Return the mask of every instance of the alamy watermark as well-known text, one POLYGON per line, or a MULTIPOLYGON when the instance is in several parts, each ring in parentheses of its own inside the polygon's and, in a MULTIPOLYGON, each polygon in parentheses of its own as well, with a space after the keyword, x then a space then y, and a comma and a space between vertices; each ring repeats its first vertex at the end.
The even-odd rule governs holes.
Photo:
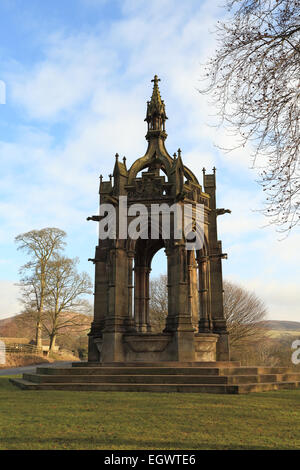
POLYGON ((1 104, 5 105, 6 103, 6 85, 4 81, 0 80, 0 104, 1 104))
POLYGON ((99 220, 99 240, 112 239, 128 239, 137 240, 138 238, 155 240, 160 238, 167 239, 182 240, 183 236, 185 241, 185 246, 187 250, 198 250, 203 247, 204 237, 204 204, 191 204, 187 203, 183 204, 175 203, 169 206, 167 203, 146 205, 139 203, 128 205, 127 196, 119 196, 118 211, 114 205, 105 203, 100 205, 99 220))
POLYGON ((3 365, 6 363, 6 348, 5 344, 1 339, 0 342, 0 364, 3 365))
POLYGON ((295 350, 292 354, 292 355, 291 359, 293 364, 297 365, 300 364, 300 339, 294 340, 291 346, 291 349, 295 350))

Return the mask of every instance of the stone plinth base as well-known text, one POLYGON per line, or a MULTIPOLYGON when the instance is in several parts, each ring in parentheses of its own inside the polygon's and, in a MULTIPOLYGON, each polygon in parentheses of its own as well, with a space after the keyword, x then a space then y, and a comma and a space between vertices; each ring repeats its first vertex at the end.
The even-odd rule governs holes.
POLYGON ((164 361, 169 359, 169 354, 168 347, 172 339, 172 335, 166 334, 137 333, 135 334, 125 334, 123 337, 125 356, 125 361, 138 361, 147 362, 160 361, 160 360, 164 361))
POLYGON ((213 334, 199 333, 195 335, 195 361, 199 361, 208 362, 217 360, 216 347, 219 337, 219 335, 213 334))
MULTIPOLYGON (((220 338, 219 334, 205 333, 195 333, 192 331, 175 331, 177 332, 162 333, 158 334, 152 333, 103 333, 102 337, 94 337, 95 348, 89 348, 94 354, 89 356, 89 361, 102 363, 123 362, 184 362, 188 361, 193 362, 214 362, 221 359, 218 356, 218 342, 220 338)), ((227 356, 225 360, 229 359, 227 356)))

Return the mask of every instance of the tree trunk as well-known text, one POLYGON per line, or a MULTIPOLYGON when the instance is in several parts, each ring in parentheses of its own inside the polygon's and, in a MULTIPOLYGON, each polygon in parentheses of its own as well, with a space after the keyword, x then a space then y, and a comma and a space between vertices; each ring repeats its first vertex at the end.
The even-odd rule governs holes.
POLYGON ((49 353, 52 352, 53 348, 54 350, 56 339, 56 333, 52 333, 54 334, 51 334, 50 338, 49 353))
POLYGON ((38 318, 36 325, 36 344, 37 348, 42 349, 42 326, 40 318, 38 318))

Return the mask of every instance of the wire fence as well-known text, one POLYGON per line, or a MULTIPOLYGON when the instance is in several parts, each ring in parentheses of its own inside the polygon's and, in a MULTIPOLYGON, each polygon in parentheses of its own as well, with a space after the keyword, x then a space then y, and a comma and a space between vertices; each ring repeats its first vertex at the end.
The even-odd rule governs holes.
POLYGON ((5 348, 6 353, 20 353, 39 354, 41 353, 41 349, 34 345, 28 344, 12 343, 6 345, 5 348))
MULTIPOLYGON (((40 356, 44 356, 49 354, 49 346, 44 345, 41 347, 37 347, 36 345, 27 343, 9 342, 0 339, 0 358, 6 354, 28 354, 40 356)), ((78 351, 67 348, 63 348, 56 346, 52 352, 59 356, 63 356, 65 354, 73 355, 74 356, 78 356, 78 351)))

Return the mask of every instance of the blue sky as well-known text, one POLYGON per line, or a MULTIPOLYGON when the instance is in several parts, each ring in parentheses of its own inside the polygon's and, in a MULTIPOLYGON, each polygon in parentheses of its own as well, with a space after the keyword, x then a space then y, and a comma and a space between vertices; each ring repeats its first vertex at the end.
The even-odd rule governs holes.
MULTIPOLYGON (((266 302, 270 319, 295 320, 300 319, 299 258, 299 231, 295 230, 286 240, 281 241, 275 227, 264 227, 268 223, 258 211, 263 205, 263 195, 255 171, 251 169, 250 148, 241 149, 229 154, 222 153, 216 146, 226 147, 234 142, 224 130, 213 127, 215 110, 207 98, 198 93, 203 64, 215 49, 214 25, 223 14, 218 1, 138 0, 111 1, 99 0, 2 0, 0 6, 0 79, 6 83, 6 105, 0 105, 0 156, 1 160, 0 215, 0 319, 18 312, 17 291, 18 269, 26 260, 16 248, 14 239, 19 233, 54 225, 68 232, 67 255, 80 257, 80 268, 93 275, 93 266, 86 260, 93 255, 97 240, 96 223, 86 222, 86 217, 98 212, 98 185, 100 172, 106 177, 113 169, 115 152, 126 156, 128 164, 143 155, 146 148, 144 120, 147 100, 151 97, 153 75, 158 74, 161 79, 160 90, 166 104, 168 137, 166 144, 170 154, 181 147, 183 161, 201 179, 203 165, 209 172, 214 165, 217 169, 217 199, 219 207, 231 208, 232 212, 219 218, 219 235, 229 259, 223 262, 224 277, 256 292, 266 302)), ((154 259, 153 276, 164 270, 166 263, 161 254, 154 259)))

